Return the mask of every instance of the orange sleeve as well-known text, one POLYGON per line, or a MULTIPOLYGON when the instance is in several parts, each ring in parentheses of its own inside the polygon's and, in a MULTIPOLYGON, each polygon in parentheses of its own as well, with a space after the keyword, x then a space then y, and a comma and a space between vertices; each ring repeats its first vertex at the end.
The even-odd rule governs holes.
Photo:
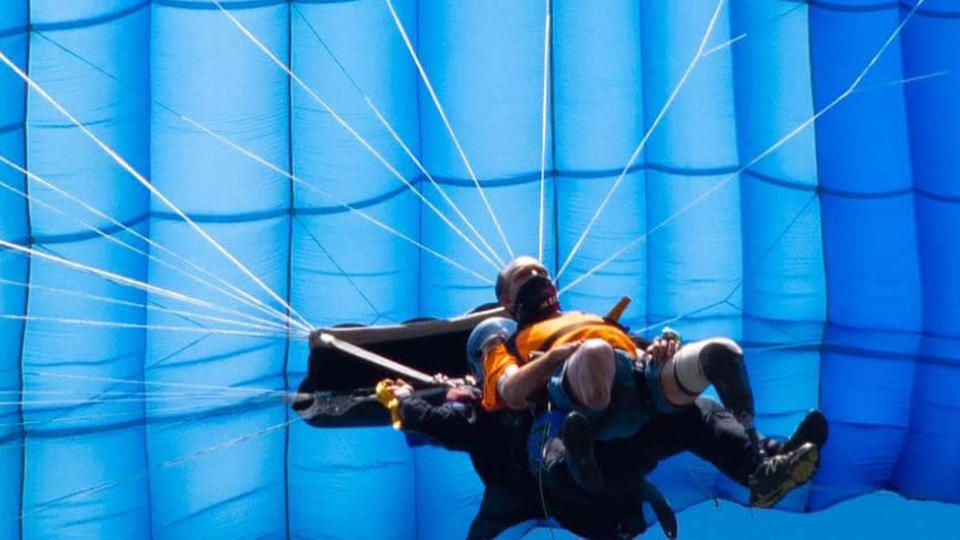
POLYGON ((482 404, 485 410, 490 411, 502 409, 506 407, 506 405, 499 396, 497 389, 497 384, 500 378, 510 366, 517 365, 516 361, 508 351, 504 343, 500 342, 493 345, 487 352, 484 358, 484 374, 482 404))

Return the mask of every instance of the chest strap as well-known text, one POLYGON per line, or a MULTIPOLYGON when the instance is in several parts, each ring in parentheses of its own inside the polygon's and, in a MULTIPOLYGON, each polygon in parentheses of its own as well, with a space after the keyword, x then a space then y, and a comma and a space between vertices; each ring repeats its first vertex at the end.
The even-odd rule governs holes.
MULTIPOLYGON (((583 321, 571 324, 561 327, 556 330, 545 339, 538 348, 530 352, 547 352, 562 336, 579 329, 591 326, 610 326, 622 330, 626 330, 622 326, 614 322, 604 320, 602 321, 583 321)), ((521 365, 528 360, 523 358, 516 343, 517 336, 519 332, 514 332, 505 342, 508 351, 521 365)))

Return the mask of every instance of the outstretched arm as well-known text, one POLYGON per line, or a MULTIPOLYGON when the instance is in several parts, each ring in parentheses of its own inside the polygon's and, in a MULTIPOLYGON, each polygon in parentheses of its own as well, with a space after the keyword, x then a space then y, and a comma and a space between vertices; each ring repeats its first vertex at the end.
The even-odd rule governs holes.
POLYGON ((439 405, 435 405, 415 394, 410 386, 399 379, 398 381, 387 381, 387 390, 397 401, 397 414, 399 422, 399 429, 421 433, 448 449, 455 450, 470 451, 482 442, 478 427, 478 414, 479 404, 475 400, 449 401, 439 405))

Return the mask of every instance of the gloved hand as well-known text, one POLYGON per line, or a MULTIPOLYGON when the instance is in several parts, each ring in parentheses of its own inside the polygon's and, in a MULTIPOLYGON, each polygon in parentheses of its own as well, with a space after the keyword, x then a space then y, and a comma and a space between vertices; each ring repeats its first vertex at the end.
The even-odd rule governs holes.
POLYGON ((413 391, 410 385, 399 379, 395 381, 388 379, 383 379, 377 385, 375 391, 378 401, 391 413, 391 425, 398 430, 402 429, 402 420, 399 413, 399 409, 401 401, 411 396, 413 391))

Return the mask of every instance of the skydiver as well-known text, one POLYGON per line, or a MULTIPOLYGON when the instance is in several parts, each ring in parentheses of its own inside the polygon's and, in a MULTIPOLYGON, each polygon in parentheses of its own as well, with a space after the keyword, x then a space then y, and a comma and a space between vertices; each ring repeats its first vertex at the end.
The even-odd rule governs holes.
MULTIPOLYGON (((753 424, 754 410, 753 397, 738 344, 726 338, 714 338, 681 346, 674 338, 653 342, 645 355, 621 326, 594 315, 561 311, 556 290, 545 267, 532 257, 517 257, 499 273, 495 288, 498 301, 519 326, 511 337, 490 342, 474 368, 483 372, 483 407, 489 411, 525 409, 531 401, 564 413, 560 434, 567 456, 565 462, 578 486, 589 493, 601 493, 605 479, 594 455, 593 439, 604 440, 627 438, 638 433, 651 420, 666 416, 660 423, 700 416, 702 429, 716 429, 738 441, 735 429, 742 429, 747 445, 741 450, 721 445, 701 449, 713 463, 742 463, 741 453, 750 452, 752 469, 747 475, 726 473, 750 488, 750 505, 765 508, 775 505, 790 490, 810 480, 819 465, 819 449, 825 440, 825 423, 817 412, 805 426, 817 428, 796 445, 782 445, 771 455, 765 455, 753 424), (737 422, 717 422, 711 407, 696 404, 701 392, 712 383, 727 410, 736 418, 737 422), (552 352, 562 347, 576 349, 568 355, 558 355, 552 352)), ((696 452, 695 442, 679 436, 663 440, 664 448, 674 448, 678 442, 696 452)))
MULTIPOLYGON (((586 538, 598 540, 618 540, 632 538, 646 531, 642 508, 647 493, 642 483, 607 499, 595 499, 574 493, 557 501, 542 499, 540 480, 532 474, 527 464, 527 447, 531 415, 507 410, 488 412, 481 406, 479 392, 463 387, 450 390, 442 404, 434 404, 416 394, 412 387, 402 381, 384 380, 378 387, 378 397, 394 418, 394 427, 424 434, 448 449, 468 452, 474 468, 485 486, 479 510, 468 532, 468 540, 491 539, 512 526, 528 520, 543 518, 549 513, 562 527, 586 538)), ((671 538, 676 536, 674 519, 674 530, 664 529, 671 538)), ((557 455, 556 459, 559 464, 564 457, 557 455)))

